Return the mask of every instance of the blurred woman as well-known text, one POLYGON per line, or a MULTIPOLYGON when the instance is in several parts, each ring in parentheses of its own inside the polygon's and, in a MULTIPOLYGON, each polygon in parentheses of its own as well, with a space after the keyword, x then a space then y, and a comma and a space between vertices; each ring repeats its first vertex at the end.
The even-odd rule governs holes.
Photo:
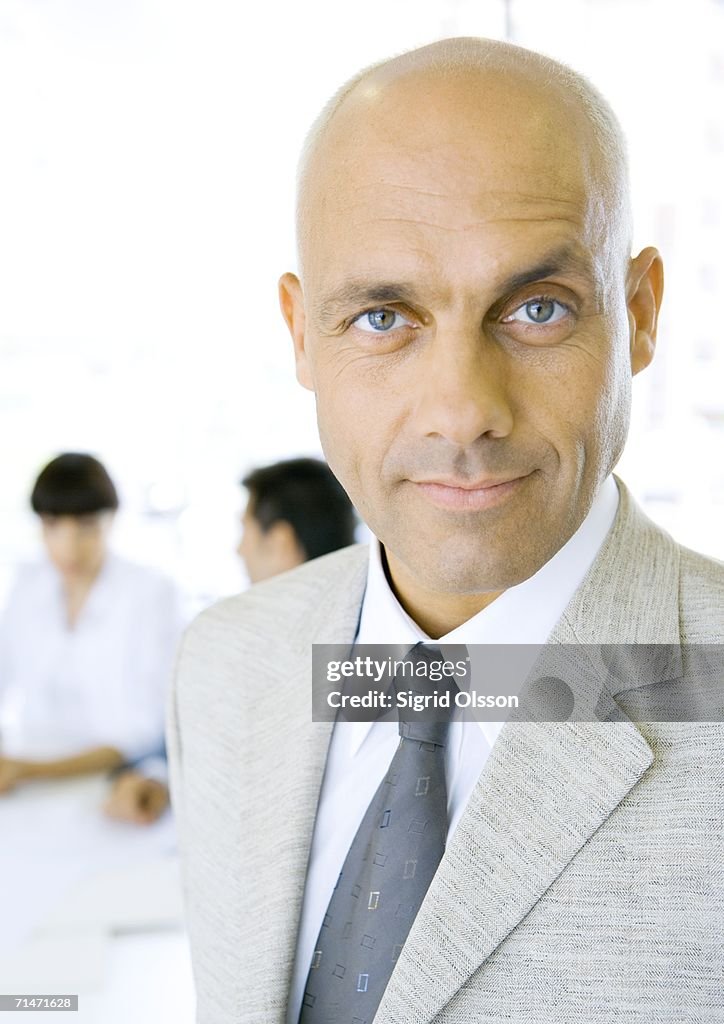
POLYGON ((163 743, 165 693, 181 629, 178 594, 172 583, 156 571, 127 562, 108 549, 108 538, 119 502, 116 489, 103 464, 88 454, 64 453, 50 462, 40 474, 32 490, 31 504, 40 521, 47 558, 20 571, 0 624, 0 794, 30 779, 56 778, 117 768, 157 750, 163 743))

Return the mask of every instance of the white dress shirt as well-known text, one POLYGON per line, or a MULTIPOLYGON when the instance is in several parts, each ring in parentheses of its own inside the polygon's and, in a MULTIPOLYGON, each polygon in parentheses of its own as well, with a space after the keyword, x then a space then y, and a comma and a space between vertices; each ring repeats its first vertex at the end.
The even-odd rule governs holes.
MULTIPOLYGON (((350 846, 366 810, 386 772, 399 742, 398 725, 388 722, 337 722, 334 726, 316 818, 305 890, 286 1024, 297 1024, 307 975, 324 913, 350 846)), ((436 641, 436 645, 457 644, 544 644, 594 561, 614 521, 618 505, 618 491, 613 477, 608 477, 600 489, 589 512, 576 533, 533 577, 506 591, 475 616, 436 641)), ((448 795, 448 842, 455 830, 503 723, 459 720, 452 722, 444 755, 448 795)), ((418 642, 431 640, 400 606, 386 579, 379 542, 370 545, 370 560, 356 643, 402 645, 404 652, 418 642)))
POLYGON ((165 692, 169 683, 182 626, 178 595, 173 583, 157 572, 109 553, 74 626, 69 629, 60 576, 49 561, 27 566, 19 572, 0 623, 0 751, 3 755, 41 759, 68 756, 96 746, 114 746, 131 761, 163 746, 165 692))

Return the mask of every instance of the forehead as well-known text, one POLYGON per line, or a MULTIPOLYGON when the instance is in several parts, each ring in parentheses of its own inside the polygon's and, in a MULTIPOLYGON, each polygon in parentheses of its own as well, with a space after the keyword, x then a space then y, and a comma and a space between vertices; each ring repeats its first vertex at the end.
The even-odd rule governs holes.
POLYGON ((602 203, 591 168, 591 147, 579 113, 560 97, 537 94, 530 84, 477 78, 431 83, 406 81, 387 92, 372 89, 353 99, 335 117, 309 169, 306 227, 300 234, 305 266, 326 274, 331 267, 343 273, 359 271, 359 264, 387 260, 434 264, 437 257, 467 260, 501 258, 507 249, 531 251, 563 242, 589 250, 599 235, 595 222, 602 203))
POLYGON ((44 527, 50 529, 58 531, 76 531, 85 532, 100 526, 104 518, 102 513, 84 513, 82 514, 64 514, 60 515, 44 514, 41 518, 44 527))

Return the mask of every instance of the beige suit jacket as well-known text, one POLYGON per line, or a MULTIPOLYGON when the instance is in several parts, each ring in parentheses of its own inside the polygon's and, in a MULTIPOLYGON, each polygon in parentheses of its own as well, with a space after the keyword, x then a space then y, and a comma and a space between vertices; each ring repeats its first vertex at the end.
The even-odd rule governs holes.
MULTIPOLYGON (((376 1015, 374 1024, 591 1024, 724 1022, 724 726, 719 723, 510 723, 503 726, 413 926, 376 1015)), ((199 1024, 283 1024, 316 808, 332 726, 311 721, 311 644, 353 642, 366 576, 367 548, 357 545, 308 564, 214 606, 199 617, 186 633, 172 695, 168 737, 173 799, 179 824, 199 1024)), ((604 546, 550 638, 550 643, 724 643, 724 565, 682 548, 644 516, 622 484, 619 513, 604 546)))

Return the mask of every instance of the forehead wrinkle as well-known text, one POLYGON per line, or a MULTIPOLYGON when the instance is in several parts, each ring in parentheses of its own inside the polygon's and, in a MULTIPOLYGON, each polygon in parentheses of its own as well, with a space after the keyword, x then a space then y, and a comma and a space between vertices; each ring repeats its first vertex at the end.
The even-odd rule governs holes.
MULTIPOLYGON (((411 193, 414 197, 441 199, 448 203, 500 204, 521 202, 538 203, 544 202, 568 206, 584 206, 595 192, 585 180, 560 180, 553 184, 558 188, 554 194, 549 191, 551 181, 545 183, 548 188, 537 191, 528 191, 521 188, 502 187, 495 182, 486 184, 481 174, 474 174, 469 184, 460 181, 460 176, 449 171, 446 176, 451 186, 445 189, 431 187, 426 184, 388 178, 380 178, 375 172, 377 167, 371 166, 368 180, 349 181, 344 178, 343 165, 337 166, 331 162, 326 166, 324 178, 320 179, 325 203, 333 196, 340 206, 354 206, 368 203, 370 194, 376 202, 388 193, 388 199, 394 199, 396 193, 411 193)), ((509 182, 515 172, 511 170, 506 176, 509 182)), ((390 155, 390 159, 394 159, 394 150, 390 155)))
MULTIPOLYGON (((450 225, 449 209, 444 211, 447 215, 447 224, 430 217, 432 210, 424 210, 424 217, 411 211, 411 216, 403 216, 404 210, 389 216, 372 212, 362 197, 350 203, 327 207, 325 219, 332 225, 332 233, 339 228, 339 218, 346 213, 354 229, 364 238, 367 231, 373 232, 381 227, 392 225, 411 229, 403 248, 411 253, 415 251, 426 263, 437 256, 424 239, 427 231, 431 231, 443 237, 466 236, 490 228, 513 227, 518 231, 530 225, 564 225, 576 235, 573 242, 583 250, 590 250, 585 278, 595 284, 596 300, 599 306, 606 291, 606 271, 603 265, 608 263, 608 245, 604 245, 605 252, 598 251, 602 244, 610 241, 606 232, 600 230, 600 211, 597 206, 595 193, 580 193, 573 199, 541 193, 504 193, 499 202, 500 192, 491 189, 484 195, 498 206, 505 205, 505 199, 516 198, 512 210, 497 210, 486 215, 469 210, 467 222, 450 225), (514 208, 532 200, 537 208, 518 211, 514 208)), ((537 259, 532 251, 531 262, 537 259)), ((333 244, 328 242, 328 248, 333 248, 333 244)), ((317 236, 320 242, 323 232, 317 236)))
POLYGON ((405 224, 415 227, 427 227, 439 231, 455 234, 464 234, 480 230, 480 227, 504 224, 551 223, 558 221, 571 224, 577 227, 581 227, 580 221, 574 218, 560 217, 552 217, 548 214, 515 217, 510 216, 495 218, 488 218, 483 222, 475 221, 461 226, 455 225, 451 226, 418 218, 396 216, 392 217, 377 217, 365 223, 371 230, 381 224, 405 224))
POLYGON ((317 223, 326 221, 334 227, 339 225, 340 218, 347 218, 362 229, 379 224, 406 224, 449 231, 474 231, 490 223, 540 221, 566 221, 572 223, 583 234, 593 219, 591 207, 596 197, 569 188, 569 196, 531 193, 505 192, 495 189, 462 194, 457 189, 454 195, 420 189, 415 186, 373 182, 355 187, 353 195, 338 187, 327 192, 323 209, 319 211, 317 223))
POLYGON ((329 152, 316 177, 309 208, 319 217, 360 212, 365 220, 417 220, 431 225, 438 220, 438 209, 447 222, 437 225, 446 229, 459 213, 467 219, 497 216, 520 207, 542 209, 545 216, 580 211, 582 223, 590 198, 590 190, 579 158, 566 161, 536 158, 515 160, 511 153, 503 162, 496 153, 491 163, 484 140, 477 149, 461 151, 459 143, 445 148, 444 153, 437 152, 433 161, 407 158, 401 145, 384 146, 372 155, 355 153, 356 137, 351 131, 329 152))

